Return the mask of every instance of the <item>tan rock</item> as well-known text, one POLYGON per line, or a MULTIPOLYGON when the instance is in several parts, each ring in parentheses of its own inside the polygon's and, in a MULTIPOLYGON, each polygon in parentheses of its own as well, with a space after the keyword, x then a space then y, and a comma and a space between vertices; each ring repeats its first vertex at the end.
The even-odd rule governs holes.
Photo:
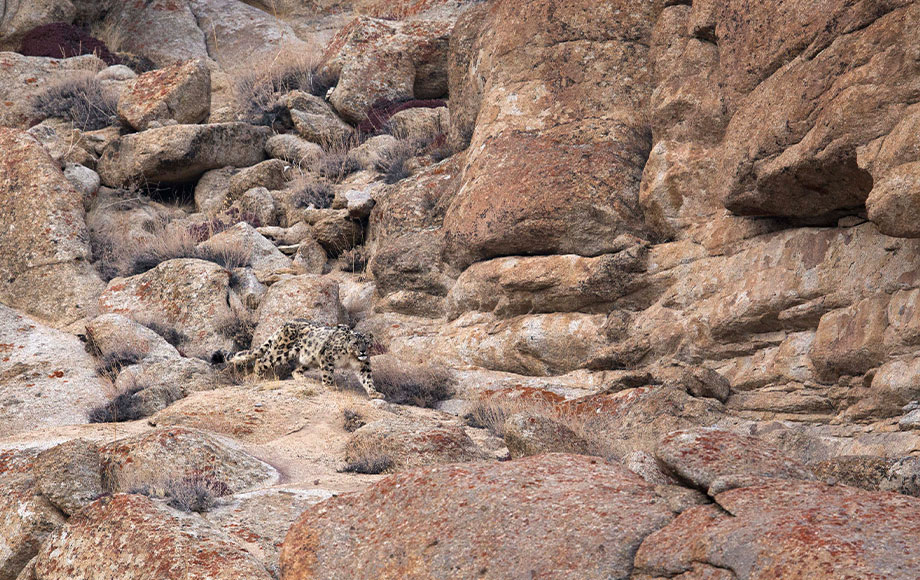
POLYGON ((237 169, 232 167, 224 167, 207 171, 199 179, 195 187, 194 196, 196 209, 202 213, 211 214, 217 213, 226 208, 230 179, 236 174, 237 169))
POLYGON ((127 579, 147 578, 152 570, 156 570, 159 577, 166 579, 179 579, 191 574, 203 579, 223 579, 268 580, 272 577, 260 562, 231 539, 195 516, 174 511, 143 496, 123 494, 102 497, 72 518, 44 544, 34 564, 36 577, 51 580, 70 578, 103 579, 115 575, 127 579))
POLYGON ((344 311, 339 300, 338 283, 327 278, 308 274, 284 278, 272 285, 262 300, 258 313, 259 322, 253 334, 253 345, 259 346, 276 330, 284 323, 295 318, 305 318, 323 324, 334 325, 344 321, 344 311))
POLYGON ((140 75, 121 95, 118 101, 118 114, 121 119, 139 131, 147 129, 151 122, 162 123, 172 121, 181 124, 196 124, 206 119, 210 112, 210 72, 204 61, 199 59, 177 64, 140 75))
POLYGON ((121 356, 130 355, 136 356, 140 360, 152 359, 163 360, 180 358, 178 351, 162 337, 152 330, 121 314, 111 313, 97 316, 86 325, 86 333, 87 341, 96 352, 101 359, 118 360, 121 356))
POLYGON ((232 199, 236 199, 250 189, 258 187, 263 187, 269 190, 282 189, 292 176, 290 165, 281 159, 270 159, 235 172, 228 181, 226 194, 232 199))
POLYGON ((428 422, 408 420, 395 417, 378 420, 368 424, 354 431, 345 448, 345 461, 350 464, 378 457, 385 457, 392 461, 392 470, 398 470, 442 463, 456 463, 483 460, 485 456, 460 426, 453 424, 436 425, 428 422))
POLYGON ((887 235, 913 238, 920 237, 920 176, 920 160, 897 166, 886 173, 882 179, 875 183, 866 201, 869 219, 878 225, 880 231, 887 235))
POLYGON ((123 39, 122 50, 148 58, 160 67, 171 65, 179 61, 208 57, 208 50, 205 40, 205 34, 199 26, 187 0, 153 0, 142 4, 115 3, 104 19, 104 25, 119 31, 123 39))
POLYGON ((590 444, 564 424, 548 417, 530 413, 520 413, 509 416, 505 421, 502 429, 505 443, 512 459, 545 453, 568 453, 588 455, 592 454, 590 444))
POLYGON ((327 216, 313 224, 315 239, 325 250, 330 257, 334 257, 364 242, 364 231, 360 223, 350 217, 348 210, 328 210, 327 216))
POLYGON ((41 452, 35 459, 35 470, 37 481, 41 494, 65 514, 69 516, 74 514, 104 493, 102 477, 102 460, 97 444, 81 439, 75 439, 41 452))
POLYGON ((284 98, 291 115, 291 119, 298 134, 307 140, 327 147, 341 144, 354 135, 354 129, 339 118, 329 105, 321 98, 302 91, 293 91, 284 98))
POLYGON ((60 22, 72 22, 76 14, 76 9, 72 1, 42 0, 36 0, 27 4, 17 4, 4 11, 0 20, 0 50, 18 50, 23 37, 35 27, 60 22))
POLYGON ((449 84, 450 105, 449 110, 450 117, 448 143, 457 152, 469 147, 481 103, 485 79, 479 73, 480 64, 484 64, 483 69, 487 69, 488 63, 483 63, 477 58, 482 48, 482 24, 488 13, 487 6, 472 6, 458 17, 450 36, 447 67, 449 84))
POLYGON ((398 145, 398 140, 390 134, 382 134, 370 138, 360 145, 350 150, 348 154, 349 158, 354 159, 359 166, 365 169, 375 169, 377 165, 385 156, 391 150, 398 145))
POLYGON ((819 376, 832 380, 842 374, 859 375, 883 362, 885 353, 884 332, 888 324, 887 313, 888 299, 886 295, 867 299, 847 308, 830 312, 821 318, 812 348, 811 357, 819 376))
POLYGON ((312 143, 295 135, 280 134, 270 137, 265 144, 265 149, 268 156, 290 162, 297 167, 310 168, 323 157, 324 153, 322 147, 316 143, 312 143))
POLYGON ((193 180, 208 170, 227 166, 244 167, 256 164, 265 158, 264 148, 271 130, 266 127, 257 127, 243 123, 223 123, 206 125, 175 125, 152 129, 139 133, 126 135, 107 146, 99 162, 98 171, 104 184, 115 187, 140 181, 167 182, 180 182, 193 180))
POLYGON ((86 316, 89 308, 102 288, 102 281, 88 263, 90 251, 84 218, 83 197, 70 183, 38 142, 23 131, 0 127, 0 146, 5 152, 0 168, 0 193, 6 201, 0 209, 0 228, 4 233, 0 243, 0 301, 54 324, 65 325, 86 316))
POLYGON ((582 579, 627 577, 632 567, 633 550, 647 534, 671 521, 672 513, 651 486, 625 468, 595 458, 558 454, 549 454, 509 462, 437 466, 390 476, 363 493, 333 498, 307 511, 291 529, 282 548, 281 569, 284 580, 337 577, 337 570, 347 567, 350 576, 357 579, 410 579, 453 576, 518 578, 557 574, 561 568, 582 579), (528 522, 526 526, 507 525, 512 521, 528 522), (595 506, 606 506, 600 515, 595 506))
POLYGON ((291 260, 281 253, 276 246, 247 223, 241 222, 234 226, 215 235, 198 245, 199 249, 217 254, 224 252, 239 252, 249 256, 248 266, 257 272, 257 277, 267 276, 271 272, 291 267, 291 260))
POLYGON ((232 315, 228 302, 229 284, 229 272, 215 263, 194 259, 180 259, 165 261, 149 272, 127 278, 114 278, 99 299, 100 311, 118 313, 143 323, 155 323, 175 330, 185 338, 179 346, 185 354, 209 359, 215 351, 231 349, 232 341, 222 335, 219 327, 220 321, 232 315))
POLYGON ((446 107, 431 108, 415 107, 398 112, 391 116, 387 123, 390 133, 399 139, 422 142, 426 143, 435 141, 438 137, 447 134, 450 122, 449 113, 446 107))
POLYGON ((86 351, 83 344, 74 336, 51 328, 0 304, 0 374, 3 378, 0 395, 0 436, 56 426, 87 423, 88 411, 107 400, 106 386, 95 370, 96 362, 86 351))

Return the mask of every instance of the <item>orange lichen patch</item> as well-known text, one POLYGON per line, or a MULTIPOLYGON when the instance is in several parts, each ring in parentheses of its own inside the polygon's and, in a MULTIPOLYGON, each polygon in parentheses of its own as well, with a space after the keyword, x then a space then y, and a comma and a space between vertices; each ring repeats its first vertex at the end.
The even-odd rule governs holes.
POLYGON ((564 397, 551 391, 534 387, 520 386, 514 386, 491 390, 493 389, 483 391, 480 396, 482 400, 491 400, 504 399, 525 401, 532 402, 558 403, 564 401, 564 397))
POLYGON ((63 377, 65 373, 61 370, 57 370, 48 375, 48 378, 61 378, 63 377))

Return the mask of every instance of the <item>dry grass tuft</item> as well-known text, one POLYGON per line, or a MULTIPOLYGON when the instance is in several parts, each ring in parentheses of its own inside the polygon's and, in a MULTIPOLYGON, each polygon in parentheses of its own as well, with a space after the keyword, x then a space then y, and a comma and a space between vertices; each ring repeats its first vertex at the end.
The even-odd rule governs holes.
POLYGON ((99 82, 93 73, 88 71, 76 71, 50 84, 35 96, 32 101, 32 109, 38 123, 47 118, 62 119, 73 124, 77 128, 83 131, 89 131, 101 129, 117 123, 117 109, 118 93, 99 82))
POLYGON ((391 456, 381 451, 374 446, 363 442, 349 446, 347 463, 337 471, 341 473, 354 473, 374 475, 384 473, 391 470, 395 467, 396 463, 391 456))
POLYGON ((294 192, 289 199, 295 208, 302 208, 325 209, 330 207, 334 196, 334 192, 332 186, 328 182, 318 179, 314 176, 306 174, 295 180, 292 186, 294 192))
POLYGON ((373 362, 372 372, 375 388, 385 396, 388 402, 399 404, 407 404, 420 407, 433 408, 439 401, 449 398, 453 395, 454 380, 448 370, 443 367, 432 365, 411 365, 387 358, 373 362))

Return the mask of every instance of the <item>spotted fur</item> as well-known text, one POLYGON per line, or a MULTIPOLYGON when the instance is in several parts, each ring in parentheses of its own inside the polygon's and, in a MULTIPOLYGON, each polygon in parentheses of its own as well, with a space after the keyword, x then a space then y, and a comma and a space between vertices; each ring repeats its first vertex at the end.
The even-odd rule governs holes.
POLYGON ((233 365, 240 366, 254 362, 254 372, 262 377, 268 370, 297 361, 293 376, 300 379, 302 371, 311 366, 318 366, 321 371, 323 385, 327 388, 334 387, 333 378, 336 365, 342 361, 352 364, 357 361, 361 384, 371 398, 383 398, 374 386, 371 372, 369 352, 373 339, 368 335, 357 332, 344 325, 328 326, 304 319, 297 319, 285 323, 254 351, 242 351, 233 356, 228 362, 233 365))

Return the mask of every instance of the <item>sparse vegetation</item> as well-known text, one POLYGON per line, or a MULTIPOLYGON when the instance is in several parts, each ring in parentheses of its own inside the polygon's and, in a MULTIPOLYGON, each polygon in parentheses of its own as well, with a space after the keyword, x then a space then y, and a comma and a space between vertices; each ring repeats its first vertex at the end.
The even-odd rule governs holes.
POLYGON ((385 396, 388 402, 400 404, 409 404, 414 406, 431 408, 439 402, 452 396, 454 382, 449 372, 443 367, 432 365, 414 365, 402 363, 389 359, 381 360, 374 360, 372 371, 375 388, 385 396))
POLYGON ((367 118, 358 125, 358 130, 363 133, 370 134, 378 133, 384 130, 388 122, 393 115, 401 111, 413 108, 437 108, 446 106, 446 101, 441 99, 421 100, 414 99, 405 101, 394 101, 384 100, 376 102, 367 112, 367 118))
POLYGON ((288 110, 283 101, 283 95, 295 90, 305 91, 317 96, 324 96, 333 83, 331 79, 321 74, 316 68, 314 58, 301 52, 286 49, 279 52, 275 59, 267 65, 262 65, 252 73, 241 78, 236 82, 235 91, 237 101, 244 113, 244 119, 250 123, 270 126, 280 131, 289 130, 293 127, 288 110))
POLYGON ((236 349, 241 350, 249 348, 251 344, 254 330, 256 326, 256 322, 251 314, 247 311, 241 313, 235 311, 231 314, 217 322, 217 331, 223 336, 232 340, 236 349))
POLYGON ((325 209, 331 205, 334 194, 332 187, 329 183, 318 179, 309 175, 305 175, 296 181, 293 188, 294 192, 290 198, 292 204, 297 208, 302 208, 325 209))
POLYGON ((84 131, 90 131, 104 128, 117 122, 117 93, 104 85, 89 71, 77 71, 48 85, 33 98, 32 107, 37 121, 52 118, 62 119, 72 123, 78 128, 84 131))
POLYGON ((342 253, 339 258, 339 267, 344 271, 356 273, 362 272, 366 269, 367 263, 367 254, 364 246, 357 246, 342 253))
POLYGON ((213 508, 218 498, 232 494, 232 490, 215 475, 207 471, 195 470, 190 474, 182 476, 169 476, 144 482, 135 482, 125 488, 128 493, 138 494, 157 499, 165 499, 167 504, 176 509, 187 512, 206 513, 213 508))
POLYGON ((344 473, 350 473, 369 474, 373 475, 383 473, 395 467, 395 461, 391 456, 381 451, 375 447, 366 443, 350 446, 347 457, 347 463, 337 471, 344 473))
POLYGON ((188 341, 188 337, 183 333, 171 326, 160 322, 149 320, 139 320, 138 322, 149 329, 155 332, 170 344, 177 348, 188 341))
POLYGON ((412 175, 412 172, 408 164, 420 151, 420 145, 416 142, 405 140, 400 140, 395 146, 385 149, 381 154, 374 167, 384 175, 384 181, 388 184, 393 184, 412 175))
POLYGON ((343 409, 344 426, 343 424, 344 430, 350 433, 355 431, 366 424, 361 414, 356 411, 349 409, 343 409))

